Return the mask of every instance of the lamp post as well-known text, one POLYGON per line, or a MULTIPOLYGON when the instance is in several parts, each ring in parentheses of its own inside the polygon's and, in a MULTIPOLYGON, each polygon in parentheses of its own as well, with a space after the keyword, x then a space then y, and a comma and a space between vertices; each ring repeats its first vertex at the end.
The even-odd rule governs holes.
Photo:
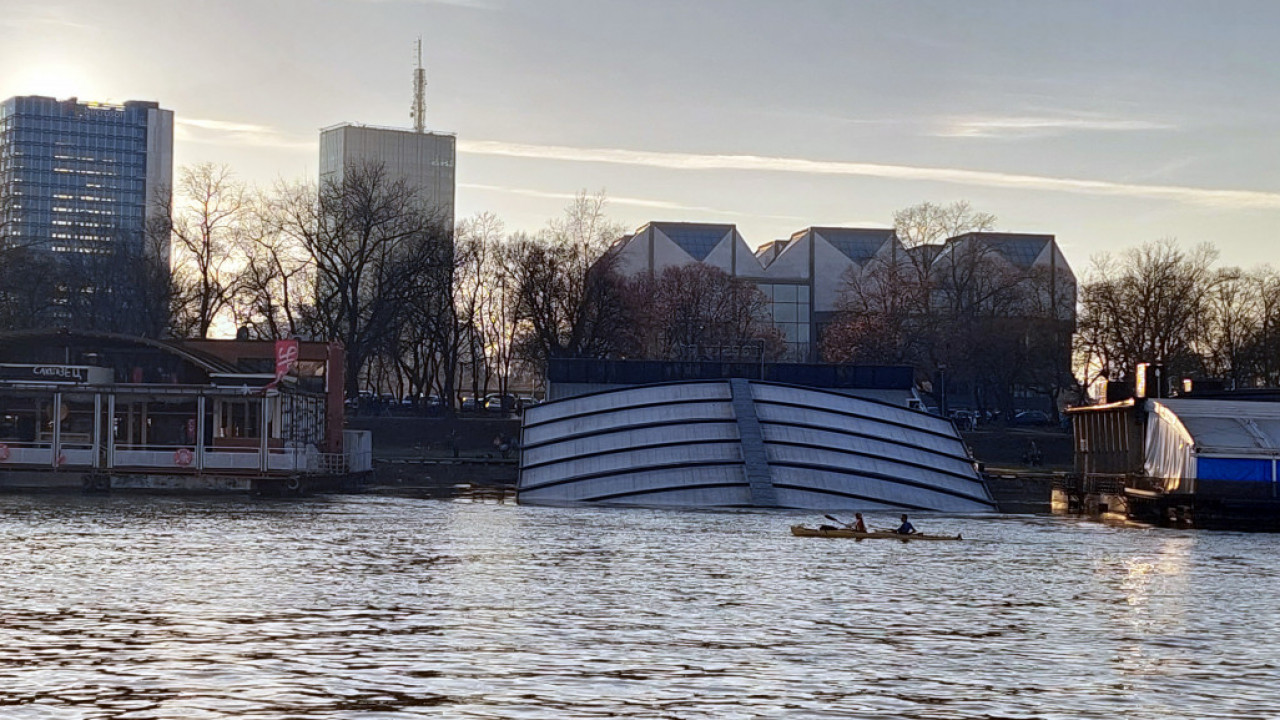
POLYGON ((939 365, 940 393, 940 410, 943 417, 948 417, 948 403, 947 396, 946 375, 947 365, 944 363, 939 365))

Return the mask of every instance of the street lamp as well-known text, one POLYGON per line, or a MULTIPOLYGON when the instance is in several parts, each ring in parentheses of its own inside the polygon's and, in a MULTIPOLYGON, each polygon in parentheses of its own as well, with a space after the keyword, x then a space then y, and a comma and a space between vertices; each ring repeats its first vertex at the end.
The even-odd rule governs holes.
POLYGON ((940 393, 940 410, 943 417, 948 417, 947 387, 946 384, 946 375, 947 365, 944 363, 939 365, 940 393))

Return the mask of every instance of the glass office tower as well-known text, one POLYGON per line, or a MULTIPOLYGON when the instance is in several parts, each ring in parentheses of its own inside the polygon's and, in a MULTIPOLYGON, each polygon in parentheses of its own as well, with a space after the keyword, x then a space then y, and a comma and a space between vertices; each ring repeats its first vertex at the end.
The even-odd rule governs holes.
MULTIPOLYGON (((156 102, 133 101, 115 105, 23 95, 0 103, 0 210, 5 216, 0 226, 0 243, 30 247, 56 253, 107 253, 115 243, 143 243, 148 218, 169 212, 172 187, 173 111, 161 109, 156 102)), ((153 250, 168 256, 166 244, 153 250)))

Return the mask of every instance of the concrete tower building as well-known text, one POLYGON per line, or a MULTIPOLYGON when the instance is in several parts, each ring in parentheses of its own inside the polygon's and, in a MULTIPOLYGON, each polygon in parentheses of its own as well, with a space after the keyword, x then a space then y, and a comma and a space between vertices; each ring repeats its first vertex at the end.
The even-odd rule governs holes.
POLYGON ((352 168, 382 165, 391 180, 403 179, 418 189, 422 201, 426 207, 440 214, 448 227, 452 227, 455 207, 455 171, 456 139, 453 134, 426 132, 343 123, 323 129, 320 135, 320 179, 322 183, 341 182, 345 172, 352 168))
MULTIPOLYGON (((0 197, 5 199, 0 227, 0 244, 21 245, 56 253, 108 253, 119 243, 143 243, 148 219, 169 214, 173 167, 173 111, 161 109, 156 102, 132 101, 114 105, 38 96, 19 96, 0 103, 0 197)), ((167 256, 167 246, 158 250, 167 256)))
POLYGON ((414 71, 414 101, 411 113, 414 124, 413 130, 344 123, 321 129, 319 166, 321 183, 341 182, 345 172, 352 168, 382 165, 391 180, 403 179, 419 190, 420 198, 427 208, 439 214, 448 228, 452 227, 455 212, 456 164, 456 139, 455 134, 427 131, 425 121, 425 71, 421 65, 421 40, 418 44, 418 64, 414 71))

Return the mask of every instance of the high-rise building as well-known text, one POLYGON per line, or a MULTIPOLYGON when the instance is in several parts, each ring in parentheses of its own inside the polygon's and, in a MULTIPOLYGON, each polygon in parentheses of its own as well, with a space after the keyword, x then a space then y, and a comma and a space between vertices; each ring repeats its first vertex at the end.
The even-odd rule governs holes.
POLYGON ((320 136, 320 182, 341 182, 345 172, 354 167, 381 165, 390 180, 405 180, 419 192, 419 199, 427 209, 439 214, 446 228, 452 228, 455 204, 455 175, 456 137, 452 134, 389 128, 343 123, 322 130, 320 136))
POLYGON ((450 133, 430 132, 426 130, 426 73, 422 65, 422 45, 420 37, 417 43, 417 65, 413 73, 414 98, 410 115, 414 124, 413 130, 379 127, 349 123, 335 125, 321 130, 319 167, 321 183, 341 183, 346 172, 352 168, 381 166, 390 181, 404 180, 419 193, 419 200, 427 210, 439 216, 445 228, 451 229, 455 212, 455 193, 456 137, 450 133))
MULTIPOLYGON (((135 249, 143 246, 148 219, 169 214, 173 168, 173 111, 161 109, 156 102, 131 101, 118 105, 21 95, 4 101, 0 107, 0 209, 6 215, 0 225, 0 244, 21 245, 55 253, 105 254, 121 243, 136 243, 135 249)), ((167 256, 168 246, 152 249, 167 256)))

